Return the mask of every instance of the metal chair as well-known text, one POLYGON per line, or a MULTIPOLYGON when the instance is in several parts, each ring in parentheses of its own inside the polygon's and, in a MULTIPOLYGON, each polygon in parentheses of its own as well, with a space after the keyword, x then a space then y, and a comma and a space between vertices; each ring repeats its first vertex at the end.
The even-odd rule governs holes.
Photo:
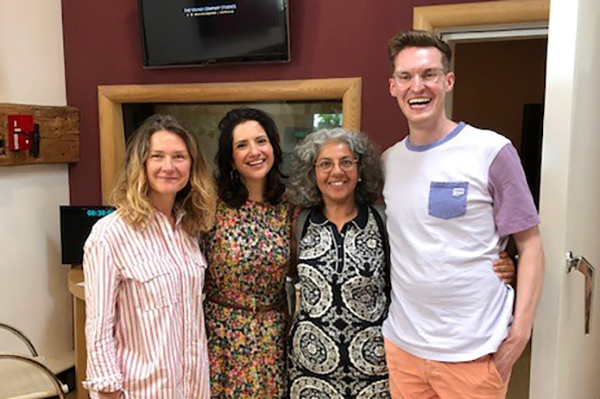
POLYGON ((68 393, 68 387, 59 380, 51 369, 43 363, 44 358, 39 356, 32 342, 20 331, 13 327, 0 322, 0 328, 12 333, 22 341, 27 347, 32 357, 15 354, 0 353, 0 399, 39 399, 57 396, 61 399, 65 399, 65 394, 68 393))

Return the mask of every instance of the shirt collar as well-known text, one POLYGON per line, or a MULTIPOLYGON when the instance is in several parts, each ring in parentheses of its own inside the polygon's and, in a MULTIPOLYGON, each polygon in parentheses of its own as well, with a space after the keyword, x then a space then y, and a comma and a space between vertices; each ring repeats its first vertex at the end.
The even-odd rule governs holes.
POLYGON ((406 139, 405 144, 407 149, 414 152, 424 152, 440 146, 445 143, 449 141, 455 137, 463 130, 466 125, 465 122, 459 122, 457 126, 449 133, 444 137, 436 141, 429 144, 421 145, 416 145, 411 143, 410 138, 410 134, 406 139))
MULTIPOLYGON (((357 227, 361 229, 365 229, 368 219, 368 204, 357 204, 358 210, 357 216, 347 223, 353 223, 357 227)), ((311 223, 318 225, 323 225, 331 222, 325 216, 323 207, 324 206, 320 205, 315 207, 311 213, 310 218, 311 223)))
MULTIPOLYGON (((180 224, 183 218, 186 214, 186 211, 178 205, 175 205, 174 209, 173 207, 173 211, 175 218, 175 228, 177 228, 180 224)), ((156 209, 154 209, 154 215, 157 220, 160 220, 164 222, 164 223, 168 223, 168 219, 166 215, 156 209)))

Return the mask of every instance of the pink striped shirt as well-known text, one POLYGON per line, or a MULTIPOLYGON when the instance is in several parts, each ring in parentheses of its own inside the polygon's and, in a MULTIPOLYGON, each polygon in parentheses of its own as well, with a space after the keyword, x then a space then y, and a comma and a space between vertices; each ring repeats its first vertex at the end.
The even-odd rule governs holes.
POLYGON ((85 245, 84 267, 86 300, 87 379, 84 383, 92 399, 98 398, 98 392, 122 391, 127 399, 178 399, 209 398, 209 370, 202 300, 202 291, 206 262, 199 248, 197 240, 184 232, 180 225, 181 215, 173 229, 164 215, 158 212, 145 229, 134 229, 116 212, 97 222, 85 245))

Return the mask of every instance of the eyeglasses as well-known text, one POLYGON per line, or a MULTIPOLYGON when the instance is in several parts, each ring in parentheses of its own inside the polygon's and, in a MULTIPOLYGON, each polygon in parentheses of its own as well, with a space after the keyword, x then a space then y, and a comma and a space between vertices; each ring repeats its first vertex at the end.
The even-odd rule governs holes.
MULTIPOLYGON (((343 158, 339 160, 338 165, 340 169, 346 172, 353 170, 358 162, 358 159, 347 158, 343 158)), ((315 165, 319 171, 326 173, 331 172, 336 164, 333 160, 329 159, 323 159, 316 163, 315 165)))
MULTIPOLYGON (((445 74, 444 70, 441 68, 430 68, 424 70, 418 74, 419 78, 422 83, 427 83, 431 84, 439 82, 439 78, 445 74)), ((392 75, 396 84, 401 87, 405 87, 415 83, 415 76, 408 72, 399 72, 392 75)))

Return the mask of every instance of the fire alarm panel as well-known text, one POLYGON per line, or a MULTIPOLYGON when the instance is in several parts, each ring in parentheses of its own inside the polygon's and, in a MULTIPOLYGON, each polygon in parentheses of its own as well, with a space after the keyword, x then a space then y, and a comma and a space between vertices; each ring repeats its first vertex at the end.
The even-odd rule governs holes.
POLYGON ((8 150, 15 152, 25 151, 31 149, 31 134, 34 130, 33 115, 8 115, 8 128, 9 132, 8 137, 8 150))

